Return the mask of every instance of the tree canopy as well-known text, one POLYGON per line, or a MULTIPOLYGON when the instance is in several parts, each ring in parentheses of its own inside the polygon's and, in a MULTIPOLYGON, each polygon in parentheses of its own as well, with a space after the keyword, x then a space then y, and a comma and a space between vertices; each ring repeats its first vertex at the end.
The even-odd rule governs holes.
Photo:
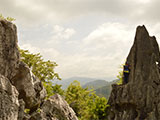
POLYGON ((76 113, 80 120, 102 120, 106 115, 106 111, 105 111, 108 106, 107 103, 107 99, 103 97, 102 98, 96 95, 94 91, 92 90, 88 90, 88 88, 82 88, 79 82, 77 81, 75 81, 69 85, 65 93, 65 98, 66 100, 70 105, 76 113))
POLYGON ((57 62, 53 62, 49 60, 45 61, 40 54, 40 53, 35 54, 31 53, 27 50, 24 50, 20 49, 21 61, 22 61, 27 64, 32 71, 35 76, 39 78, 42 82, 47 92, 47 97, 49 97, 55 94, 56 93, 58 93, 62 95, 63 94, 63 90, 61 89, 61 85, 53 85, 53 80, 56 79, 61 80, 61 79, 58 74, 54 70, 56 66, 59 66, 55 63, 57 62))
POLYGON ((61 79, 58 74, 58 72, 57 74, 54 70, 56 66, 59 66, 55 63, 57 62, 53 62, 49 60, 45 61, 40 54, 41 53, 33 54, 31 53, 27 50, 22 50, 21 48, 20 53, 21 57, 21 61, 22 61, 27 64, 32 71, 34 75, 38 77, 40 80, 44 82, 44 81, 47 82, 51 80, 57 79, 61 80, 61 79))

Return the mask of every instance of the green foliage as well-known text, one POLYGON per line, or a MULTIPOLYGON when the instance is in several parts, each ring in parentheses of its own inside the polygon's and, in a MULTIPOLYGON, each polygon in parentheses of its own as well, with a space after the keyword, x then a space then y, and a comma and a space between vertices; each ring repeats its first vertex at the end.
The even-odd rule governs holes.
POLYGON ((92 99, 92 104, 90 104, 90 115, 91 113, 90 119, 97 120, 102 120, 106 115, 106 111, 105 113, 106 108, 108 105, 107 106, 107 102, 106 98, 103 97, 101 98, 97 96, 96 95, 94 99, 92 99))
POLYGON ((30 110, 31 109, 25 109, 24 112, 28 114, 29 114, 30 110))
POLYGON ((58 94, 63 95, 64 91, 61 89, 61 85, 53 85, 52 79, 53 81, 55 78, 61 80, 61 79, 58 74, 54 72, 54 68, 58 65, 54 62, 52 62, 48 60, 49 61, 44 61, 41 56, 40 53, 37 54, 33 54, 31 53, 27 50, 20 50, 21 60, 22 61, 27 64, 32 71, 35 76, 36 76, 42 81, 45 88, 47 92, 47 98, 55 94, 56 93, 60 93, 58 94))
POLYGON ((30 53, 28 50, 20 50, 21 57, 21 61, 22 61, 27 64, 32 71, 34 75, 38 77, 40 80, 44 82, 45 80, 45 82, 55 79, 55 78, 60 80, 61 79, 58 74, 59 73, 55 73, 54 70, 54 68, 58 65, 54 62, 49 61, 51 60, 46 61, 45 62, 43 58, 42 60, 42 56, 39 54, 41 53, 35 54, 30 53))
POLYGON ((116 83, 119 85, 123 84, 123 71, 120 71, 118 75, 117 74, 117 78, 120 80, 116 83))
POLYGON ((52 90, 55 95, 57 93, 63 96, 64 95, 64 91, 61 87, 63 86, 61 85, 56 84, 52 86, 52 90))
POLYGON ((51 82, 43 82, 43 86, 44 86, 47 92, 47 98, 53 95, 54 95, 52 88, 53 90, 52 86, 53 87, 51 82))
POLYGON ((39 114, 41 111, 41 109, 39 108, 36 110, 39 114))
POLYGON ((74 82, 70 84, 66 91, 65 98, 68 103, 69 103, 76 113, 77 115, 81 117, 82 115, 83 117, 83 110, 87 109, 86 102, 88 98, 90 92, 80 86, 80 83, 78 81, 74 81, 74 82))
POLYGON ((57 93, 61 95, 65 94, 64 93, 64 89, 63 91, 61 88, 62 85, 58 85, 58 84, 53 85, 53 83, 49 81, 50 82, 43 82, 43 84, 47 92, 47 98, 51 96, 52 96, 57 93))
POLYGON ((103 98, 98 97, 93 91, 94 90, 88 90, 88 88, 82 88, 79 82, 78 81, 74 81, 74 82, 70 84, 66 91, 65 96, 66 101, 67 101, 76 113, 80 120, 102 120, 106 115, 106 114, 105 110, 107 106, 107 102, 106 98, 102 97, 103 98))
POLYGON ((16 20, 17 19, 10 17, 8 17, 5 19, 11 22, 16 20))
POLYGON ((119 75, 118 73, 117 78, 120 80, 116 83, 119 85, 123 84, 123 68, 124 64, 123 64, 120 66, 121 70, 120 72, 119 70, 119 75))
POLYGON ((5 18, 1 13, 0 15, 0 19, 4 19, 11 22, 17 20, 15 18, 9 17, 5 18))
POLYGON ((1 13, 0 15, 0 19, 5 19, 1 13))

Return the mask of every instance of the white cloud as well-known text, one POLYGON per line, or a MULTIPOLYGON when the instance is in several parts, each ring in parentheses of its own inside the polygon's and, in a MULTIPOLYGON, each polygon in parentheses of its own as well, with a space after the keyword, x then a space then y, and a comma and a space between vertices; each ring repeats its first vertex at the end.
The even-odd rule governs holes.
POLYGON ((58 57, 60 54, 58 51, 53 48, 42 48, 35 46, 34 46, 30 44, 24 44, 20 45, 20 48, 25 50, 29 50, 29 52, 36 54, 36 53, 40 53, 43 57, 44 58, 47 60, 49 60, 58 61, 58 57))
POLYGON ((59 43, 63 43, 65 39, 66 40, 67 40, 71 38, 76 32, 73 28, 65 28, 61 26, 57 25, 56 24, 53 28, 53 33, 52 34, 54 35, 50 38, 52 39, 48 41, 49 44, 53 43, 57 43, 55 44, 59 43))
POLYGON ((64 77, 68 77, 77 76, 77 75, 87 77, 87 76, 92 77, 97 77, 103 78, 112 77, 116 77, 117 74, 119 70, 119 65, 123 63, 124 62, 126 57, 133 42, 134 35, 135 29, 134 30, 130 30, 125 24, 115 23, 105 23, 101 25, 100 25, 83 39, 83 41, 79 41, 79 45, 81 50, 79 53, 72 55, 64 55, 63 58, 66 58, 60 61, 61 65, 62 65, 59 69, 64 77), (72 76, 69 75, 73 74, 72 75, 72 76))
POLYGON ((1 0, 0 9, 0 11, 6 16, 16 17, 18 23, 31 25, 29 24, 35 23, 32 25, 43 23, 41 22, 58 23, 69 21, 74 19, 76 18, 89 16, 87 15, 91 14, 95 14, 101 16, 107 16, 108 18, 113 17, 125 19, 131 21, 137 22, 141 21, 156 22, 154 21, 159 22, 160 18, 158 15, 159 9, 159 0, 153 0, 155 1, 147 0, 141 0, 137 1, 133 0, 123 0, 119 1, 115 0, 66 0, 35 0, 37 1, 31 0, 24 1, 20 0, 1 0))
POLYGON ((127 31, 127 26, 124 25, 119 23, 105 23, 101 25, 97 28, 97 29, 91 32, 84 40, 86 44, 93 43, 93 41, 96 45, 97 43, 100 44, 106 45, 108 41, 112 41, 111 40, 114 42, 119 39, 119 41, 121 37, 121 41, 127 41, 130 34, 131 34, 130 31, 127 31), (127 37, 122 37, 125 36, 127 37))
POLYGON ((145 4, 150 3, 152 1, 150 0, 139 0, 138 2, 145 4))
POLYGON ((65 39, 68 39, 76 33, 74 29, 69 28, 65 30, 63 35, 65 39))
POLYGON ((62 26, 56 25, 53 27, 53 33, 57 33, 65 31, 64 30, 64 28, 62 26))
POLYGON ((86 51, 88 51, 90 49, 96 51, 102 50, 106 51, 106 54, 110 54, 109 53, 112 55, 116 54, 116 52, 118 52, 128 50, 132 43, 134 36, 135 29, 129 29, 129 27, 127 25, 118 23, 105 23, 97 27, 97 29, 91 32, 83 41, 85 45, 86 51), (93 46, 95 47, 90 47, 93 46))
POLYGON ((84 76, 89 77, 115 77, 118 71, 118 67, 126 58, 134 39, 136 25, 141 23, 146 24, 149 29, 149 33, 154 34, 160 39, 160 27, 159 4, 160 2, 157 0, 152 1, 150 0, 141 0, 137 1, 133 0, 120 0, 122 1, 114 0, 35 0, 26 0, 28 1, 20 0, 1 0, 0 11, 6 16, 10 16, 16 18, 16 22, 24 35, 21 34, 22 43, 21 44, 21 48, 25 49, 29 49, 31 52, 35 53, 39 52, 43 55, 45 59, 49 59, 57 62, 60 66, 56 69, 62 77, 84 76), (33 29, 27 29, 26 26, 31 26, 33 29), (44 24, 48 24, 44 27, 43 26, 44 24), (83 35, 80 33, 84 33, 83 35))

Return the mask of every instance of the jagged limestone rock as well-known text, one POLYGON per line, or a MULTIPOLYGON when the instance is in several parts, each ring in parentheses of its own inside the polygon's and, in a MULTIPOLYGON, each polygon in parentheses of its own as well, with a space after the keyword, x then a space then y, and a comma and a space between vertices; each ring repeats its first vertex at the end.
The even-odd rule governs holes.
POLYGON ((37 118, 34 120, 77 120, 77 117, 76 117, 74 112, 64 100, 58 95, 55 97, 46 101, 44 100, 46 96, 46 91, 40 80, 34 76, 28 66, 24 63, 20 61, 20 60, 17 42, 17 30, 15 25, 10 22, 6 20, 0 20, 0 120, 31 120, 35 118, 37 118), (24 111, 27 108, 31 109, 29 114, 24 112, 24 111), (41 105, 42 112, 38 113, 38 109, 41 105), (54 112, 50 112, 50 108, 52 111, 54 112), (53 117, 51 119, 49 115, 53 117))
POLYGON ((19 92, 19 99, 23 99, 25 102, 25 107, 31 109, 32 111, 36 110, 41 103, 44 99, 46 95, 46 91, 43 86, 40 80, 34 76, 30 70, 27 65, 22 62, 20 62, 17 74, 16 74, 12 80, 13 84, 17 89, 19 92))
POLYGON ((160 54, 158 45, 154 36, 150 38, 149 34, 146 29, 145 26, 138 26, 136 32, 134 43, 127 58, 128 61, 131 66, 131 69, 129 77, 129 81, 127 84, 123 85, 112 85, 112 91, 108 103, 110 104, 108 120, 160 120, 160 63, 159 65, 160 59, 160 54))
POLYGON ((7 78, 0 74, 0 120, 17 120, 18 116, 19 108, 18 95, 18 91, 16 89, 10 82, 7 78))
POLYGON ((23 99, 25 102, 26 107, 35 110, 37 107, 45 97, 46 96, 46 92, 40 80, 39 80, 34 76, 29 68, 22 62, 20 62, 20 55, 18 50, 17 39, 17 30, 15 25, 5 20, 0 20, 0 69, 0 74, 1 74, 8 78, 17 89, 19 93, 19 99, 23 99))
POLYGON ((8 78, 8 79, 12 79, 13 75, 14 77, 16 73, 16 70, 19 66, 19 53, 17 43, 17 29, 15 25, 10 22, 9 22, 5 20, 0 20, 0 74, 1 74, 8 78))
POLYGON ((19 99, 19 107, 18 116, 18 120, 23 120, 25 114, 24 109, 25 111, 25 101, 24 103, 23 99, 19 99))
POLYGON ((55 95, 49 98, 48 100, 44 101, 44 102, 40 108, 39 111, 36 112, 32 114, 32 116, 30 120, 78 120, 78 119, 75 114, 75 113, 69 105, 59 94, 55 94, 55 95))

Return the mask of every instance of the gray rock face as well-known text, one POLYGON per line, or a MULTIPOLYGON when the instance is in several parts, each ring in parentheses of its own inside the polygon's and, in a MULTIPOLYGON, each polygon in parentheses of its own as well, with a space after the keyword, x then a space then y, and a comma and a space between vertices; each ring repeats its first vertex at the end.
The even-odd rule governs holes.
POLYGON ((1 74, 8 78, 8 79, 12 79, 12 77, 16 74, 16 70, 19 66, 19 53, 17 43, 17 30, 15 25, 5 20, 0 20, 0 69, 1 67, 0 71, 0 75, 1 74))
POLYGON ((131 66, 131 69, 129 77, 129 81, 127 84, 118 86, 119 85, 112 85, 113 88, 108 102, 110 105, 109 115, 108 119, 111 120, 160 120, 160 67, 160 54, 158 45, 155 37, 150 37, 145 27, 146 26, 138 26, 137 29, 134 43, 129 54, 127 58, 131 66))
POLYGON ((17 42, 17 30, 15 25, 5 20, 0 20, 0 69, 0 74, 3 75, 8 78, 17 89, 19 93, 19 99, 23 99, 25 102, 27 108, 33 109, 33 110, 37 108, 37 107, 45 97, 46 93, 44 87, 43 87, 41 82, 35 77, 27 66, 22 62, 20 62, 20 60, 17 42))
POLYGON ((0 120, 17 120, 18 116, 19 108, 18 96, 18 92, 14 86, 12 85, 11 84, 9 80, 5 77, 2 75, 0 75, 0 120))
POLYGON ((64 100, 58 95, 57 95, 51 99, 45 100, 47 101, 44 100, 46 96, 46 91, 40 80, 34 76, 28 66, 24 63, 20 61, 20 60, 17 42, 17 33, 16 26, 13 24, 5 20, 0 20, 0 120, 78 120, 74 112, 64 100), (24 111, 26 108, 30 109, 30 114, 25 113, 24 111), (42 111, 37 111, 40 110, 42 111))
POLYGON ((20 98, 19 103, 19 107, 18 116, 18 120, 23 120, 23 119, 25 115, 25 111, 24 113, 25 107, 25 103, 22 98, 21 100, 20 98))
POLYGON ((25 102, 25 107, 30 109, 34 111, 34 110, 38 109, 37 108, 44 99, 46 95, 46 91, 43 86, 40 80, 34 76, 30 70, 27 65, 22 62, 20 62, 17 74, 13 77, 12 81, 14 86, 16 87, 19 92, 19 99, 23 99, 25 102))
POLYGON ((75 113, 65 100, 60 96, 60 95, 56 94, 55 95, 51 97, 43 103, 39 111, 40 112, 33 113, 32 118, 31 116, 31 120, 78 120, 78 119, 75 114, 75 113))

